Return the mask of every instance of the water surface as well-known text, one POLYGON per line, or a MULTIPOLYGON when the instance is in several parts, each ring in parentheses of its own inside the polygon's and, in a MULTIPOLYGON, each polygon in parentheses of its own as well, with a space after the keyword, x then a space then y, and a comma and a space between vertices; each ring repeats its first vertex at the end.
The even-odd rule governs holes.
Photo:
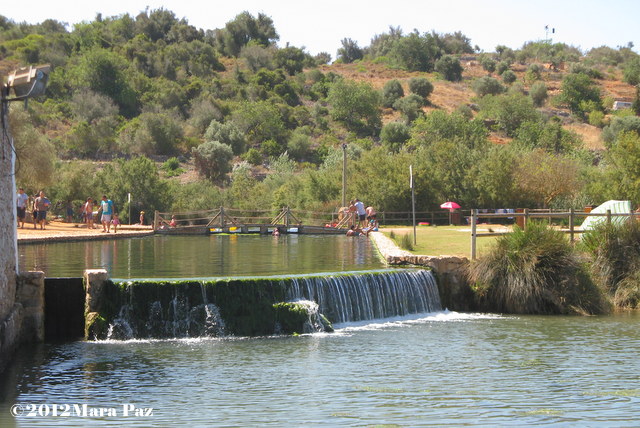
POLYGON ((384 266, 370 240, 363 237, 351 238, 339 235, 302 235, 290 234, 277 237, 255 235, 154 236, 142 238, 19 245, 19 265, 21 270, 43 270, 48 277, 81 277, 84 269, 105 268, 112 278, 155 278, 244 276, 353 271, 376 269, 384 266))
POLYGON ((289 337, 113 342, 79 342, 22 349, 3 380, 0 410, 0 427, 84 426, 132 426, 141 427, 294 426, 373 426, 381 423, 393 426, 638 426, 640 419, 640 331, 638 314, 595 317, 502 316, 443 312, 406 319, 339 326, 337 333, 289 337), (153 417, 62 418, 46 417, 10 417, 8 408, 15 403, 23 405, 49 403, 120 407, 127 403, 154 408, 153 417))

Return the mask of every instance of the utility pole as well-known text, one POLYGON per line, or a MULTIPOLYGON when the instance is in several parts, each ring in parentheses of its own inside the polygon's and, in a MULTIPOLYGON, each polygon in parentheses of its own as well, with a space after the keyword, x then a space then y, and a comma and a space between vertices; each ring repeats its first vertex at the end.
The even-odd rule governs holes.
POLYGON ((347 144, 345 143, 346 144, 342 144, 343 156, 343 160, 342 183, 342 207, 346 207, 346 197, 347 175, 347 151, 346 153, 347 144))

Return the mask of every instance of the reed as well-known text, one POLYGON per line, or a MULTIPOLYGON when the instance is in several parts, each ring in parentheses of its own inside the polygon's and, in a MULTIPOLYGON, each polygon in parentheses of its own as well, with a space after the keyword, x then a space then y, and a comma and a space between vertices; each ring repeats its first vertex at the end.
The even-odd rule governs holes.
POLYGON ((512 233, 499 237, 492 249, 469 266, 468 276, 482 309, 506 313, 535 314, 603 313, 609 309, 603 294, 590 278, 579 255, 561 232, 549 228, 544 224, 532 221, 525 230, 516 226, 512 233))
POLYGON ((592 274, 596 282, 607 291, 615 306, 626 308, 640 308, 640 223, 635 220, 621 224, 601 224, 593 230, 583 234, 580 244, 580 248, 589 254, 592 258, 591 268, 592 274))

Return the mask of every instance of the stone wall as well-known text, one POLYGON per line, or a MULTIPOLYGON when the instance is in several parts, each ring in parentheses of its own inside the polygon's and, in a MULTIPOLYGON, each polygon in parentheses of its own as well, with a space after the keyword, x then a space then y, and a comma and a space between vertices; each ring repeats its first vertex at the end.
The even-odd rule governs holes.
POLYGON ((448 256, 437 256, 415 255, 397 247, 395 243, 381 232, 373 232, 369 235, 385 260, 389 265, 412 265, 431 268, 436 275, 442 306, 451 310, 462 311, 470 311, 475 309, 474 294, 470 288, 466 279, 466 272, 469 261, 466 257, 448 256))
POLYGON ((9 130, 3 128, 8 122, 8 102, 3 102, 0 118, 2 122, 0 126, 0 256, 0 372, 13 351, 17 340, 22 319, 22 307, 15 305, 17 262, 16 218, 15 197, 16 193, 14 169, 15 157, 11 143, 7 135, 9 130))

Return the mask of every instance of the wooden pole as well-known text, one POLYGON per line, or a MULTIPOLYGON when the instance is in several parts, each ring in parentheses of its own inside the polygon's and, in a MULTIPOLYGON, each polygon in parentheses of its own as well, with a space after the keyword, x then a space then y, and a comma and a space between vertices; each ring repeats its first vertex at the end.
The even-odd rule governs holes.
POLYGON ((606 216, 607 225, 611 225, 611 210, 609 210, 611 209, 607 210, 606 214, 607 218, 606 216))
POLYGON ((347 203, 346 201, 346 197, 347 175, 347 154, 346 150, 347 146, 346 144, 342 144, 343 153, 343 157, 342 180, 342 207, 345 207, 347 203))
POLYGON ((412 202, 412 221, 413 225, 414 245, 418 244, 417 243, 416 219, 415 212, 415 197, 414 182, 413 177, 412 166, 411 164, 409 168, 410 174, 410 183, 412 202))
POLYGON ((570 242, 573 243, 574 241, 574 209, 572 208, 570 209, 569 218, 569 222, 570 238, 570 242))
POLYGON ((478 210, 476 209, 472 209, 471 214, 471 259, 474 260, 476 259, 476 232, 477 218, 478 210))
POLYGON ((522 228, 526 231, 529 218, 529 212, 528 208, 525 208, 524 211, 524 220, 523 224, 524 228, 522 228))

